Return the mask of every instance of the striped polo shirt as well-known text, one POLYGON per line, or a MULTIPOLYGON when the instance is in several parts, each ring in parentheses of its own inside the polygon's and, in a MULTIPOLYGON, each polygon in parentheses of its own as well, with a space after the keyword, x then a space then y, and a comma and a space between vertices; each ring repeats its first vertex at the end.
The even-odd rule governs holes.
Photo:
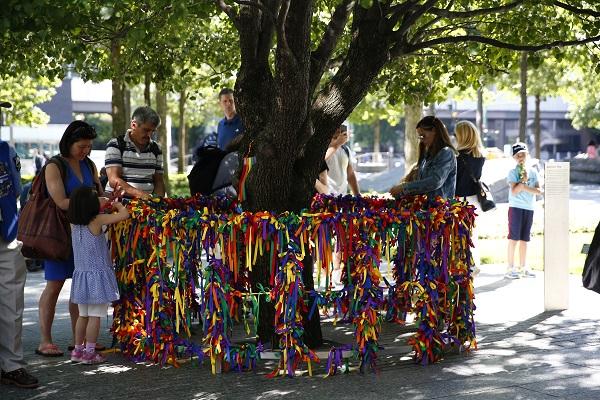
MULTIPOLYGON (((154 190, 154 173, 163 174, 162 153, 158 145, 151 141, 146 148, 141 150, 131 141, 128 130, 124 137, 125 147, 122 153, 119 147, 117 138, 111 139, 107 144, 105 156, 105 168, 122 167, 122 173, 121 178, 130 185, 147 193, 152 193, 154 190), (155 145, 159 153, 155 155, 152 149, 155 145)), ((108 182, 105 189, 108 192, 114 191, 108 182)))

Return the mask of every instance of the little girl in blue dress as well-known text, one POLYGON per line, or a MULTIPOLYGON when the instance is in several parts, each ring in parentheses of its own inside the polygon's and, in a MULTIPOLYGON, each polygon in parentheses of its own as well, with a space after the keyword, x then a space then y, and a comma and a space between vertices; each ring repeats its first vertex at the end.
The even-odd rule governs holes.
POLYGON ((119 293, 106 238, 102 226, 116 223, 129 217, 128 210, 119 202, 113 203, 118 213, 110 214, 100 213, 100 202, 97 192, 91 187, 80 187, 71 194, 68 212, 68 217, 71 223, 73 252, 75 269, 73 274, 71 290, 71 302, 78 305, 79 313, 75 329, 75 347, 71 354, 71 361, 86 364, 98 364, 107 360, 104 356, 96 352, 95 347, 100 327, 100 318, 106 316, 108 305, 119 298, 119 293))

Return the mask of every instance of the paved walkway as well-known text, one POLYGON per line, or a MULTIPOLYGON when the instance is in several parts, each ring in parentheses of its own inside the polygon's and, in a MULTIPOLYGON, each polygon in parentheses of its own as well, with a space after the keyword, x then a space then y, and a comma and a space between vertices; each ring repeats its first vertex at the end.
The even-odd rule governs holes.
MULTIPOLYGON (((264 376, 272 370, 273 363, 261 361, 257 372, 234 373, 212 376, 208 364, 199 367, 188 362, 177 368, 131 363, 119 354, 110 354, 108 363, 97 366, 72 365, 67 358, 43 358, 33 354, 37 344, 37 300, 43 286, 43 273, 29 274, 26 290, 26 308, 24 320, 24 342, 29 369, 43 384, 36 390, 19 389, 4 385, 0 386, 0 399, 142 399, 273 399, 277 398, 306 399, 338 398, 353 399, 385 398, 390 399, 600 399, 600 295, 583 289, 579 277, 572 276, 570 283, 570 309, 562 312, 543 312, 543 276, 539 272, 537 278, 512 281, 504 280, 502 266, 485 265, 476 280, 476 296, 479 350, 466 354, 453 354, 438 364, 425 367, 414 364, 402 346, 410 330, 385 323, 381 343, 388 348, 381 352, 378 360, 379 372, 361 375, 356 370, 357 363, 353 361, 351 373, 324 379, 324 363, 315 369, 316 376, 308 377, 306 372, 292 379, 282 377, 270 379, 264 376)), ((54 333, 56 343, 65 349, 71 337, 66 304, 69 290, 65 286, 57 309, 54 333)), ((351 327, 326 325, 324 331, 325 338, 351 341, 351 327)), ((103 321, 102 342, 109 345, 108 321, 103 321)))

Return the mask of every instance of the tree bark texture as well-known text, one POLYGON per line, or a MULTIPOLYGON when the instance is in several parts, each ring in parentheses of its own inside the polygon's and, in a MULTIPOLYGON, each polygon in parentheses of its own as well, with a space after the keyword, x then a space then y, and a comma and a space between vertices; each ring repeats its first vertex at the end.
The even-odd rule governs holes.
POLYGON ((526 143, 527 135, 527 120, 528 116, 527 103, 527 64, 528 52, 522 52, 520 62, 520 94, 521 104, 519 124, 519 141, 526 143))
MULTIPOLYGON (((111 109, 112 121, 112 135, 115 137, 124 133, 128 127, 127 122, 126 109, 123 90, 124 86, 122 82, 117 78, 121 75, 115 72, 115 77, 112 81, 112 105, 111 109)), ((111 61, 115 71, 120 71, 121 60, 120 43, 116 40, 111 41, 111 61)))

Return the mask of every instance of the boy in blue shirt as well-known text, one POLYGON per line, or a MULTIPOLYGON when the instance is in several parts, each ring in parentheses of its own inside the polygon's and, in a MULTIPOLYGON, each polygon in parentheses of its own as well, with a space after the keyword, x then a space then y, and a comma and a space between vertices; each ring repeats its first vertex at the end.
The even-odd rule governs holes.
POLYGON ((526 277, 535 277, 535 275, 529 271, 526 265, 527 245, 530 240, 530 233, 533 221, 533 217, 535 204, 535 196, 541 194, 538 175, 536 170, 526 166, 528 151, 525 143, 517 142, 512 147, 512 153, 517 165, 509 171, 507 180, 510 187, 508 199, 509 205, 508 215, 509 227, 508 238, 507 271, 505 277, 509 279, 516 279, 521 276, 526 277), (519 269, 515 268, 514 260, 515 250, 518 244, 519 250, 519 269))

